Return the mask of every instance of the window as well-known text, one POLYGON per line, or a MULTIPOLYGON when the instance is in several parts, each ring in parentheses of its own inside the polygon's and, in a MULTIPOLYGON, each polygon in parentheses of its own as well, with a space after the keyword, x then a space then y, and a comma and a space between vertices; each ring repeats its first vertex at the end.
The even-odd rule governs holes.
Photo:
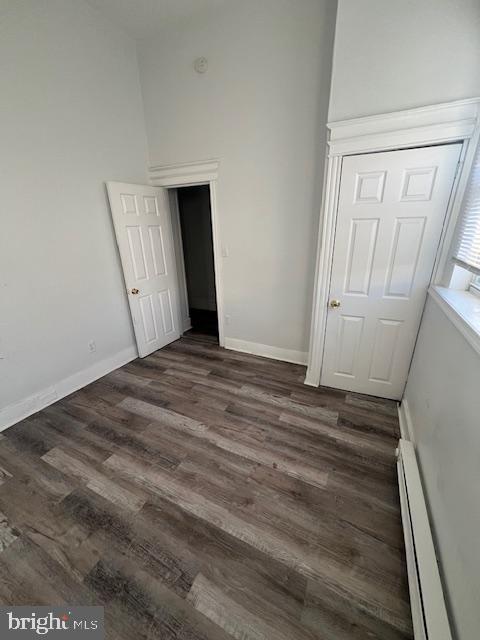
MULTIPOLYGON (((472 170, 467 187, 464 200, 463 211, 458 233, 458 237, 453 256, 453 260, 461 267, 480 277, 480 145, 477 151, 472 170)), ((475 282, 479 282, 478 277, 476 277, 475 282)))
POLYGON ((455 264, 452 271, 447 271, 448 282, 447 286, 434 286, 431 291, 433 297, 476 352, 480 354, 480 144, 477 149, 463 199, 461 215, 457 228, 457 232, 452 248, 452 259, 455 264))

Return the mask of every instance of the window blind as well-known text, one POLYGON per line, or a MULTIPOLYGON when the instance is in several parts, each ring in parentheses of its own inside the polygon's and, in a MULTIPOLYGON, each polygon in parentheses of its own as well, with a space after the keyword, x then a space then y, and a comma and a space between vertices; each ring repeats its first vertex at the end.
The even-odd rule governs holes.
POLYGON ((457 242, 455 248, 453 260, 462 267, 480 276, 480 145, 477 150, 470 178, 467 186, 457 242))

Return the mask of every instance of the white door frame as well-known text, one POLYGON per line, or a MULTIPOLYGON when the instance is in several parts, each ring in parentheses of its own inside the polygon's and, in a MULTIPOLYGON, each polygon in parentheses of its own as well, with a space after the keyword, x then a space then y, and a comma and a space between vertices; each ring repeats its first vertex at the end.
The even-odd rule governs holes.
POLYGON ((216 196, 216 188, 218 177, 219 161, 214 159, 212 160, 165 165, 156 165, 149 167, 149 177, 151 185, 169 188, 204 185, 209 185, 210 193, 210 201, 214 262, 219 341, 219 345, 224 348, 224 310, 223 274, 222 251, 216 196))
POLYGON ((192 328, 191 321, 189 314, 189 306, 184 254, 178 200, 178 190, 173 188, 167 190, 169 199, 173 237, 173 241, 179 289, 179 324, 182 334, 192 328))
POLYGON ((319 387, 322 366, 329 294, 342 163, 344 156, 457 142, 463 143, 458 174, 455 179, 432 277, 432 284, 446 284, 451 274, 450 247, 459 213, 463 195, 474 157, 475 149, 480 136, 480 97, 402 111, 328 123, 328 139, 320 224, 316 262, 308 365, 305 384, 319 387))

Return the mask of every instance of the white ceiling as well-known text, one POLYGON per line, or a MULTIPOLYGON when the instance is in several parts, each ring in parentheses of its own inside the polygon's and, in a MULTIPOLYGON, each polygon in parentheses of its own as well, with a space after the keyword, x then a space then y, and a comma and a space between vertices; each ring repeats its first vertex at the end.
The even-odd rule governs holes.
POLYGON ((145 38, 153 35, 168 25, 213 9, 233 0, 86 0, 90 5, 100 11, 115 24, 125 30, 133 37, 139 39, 145 38))

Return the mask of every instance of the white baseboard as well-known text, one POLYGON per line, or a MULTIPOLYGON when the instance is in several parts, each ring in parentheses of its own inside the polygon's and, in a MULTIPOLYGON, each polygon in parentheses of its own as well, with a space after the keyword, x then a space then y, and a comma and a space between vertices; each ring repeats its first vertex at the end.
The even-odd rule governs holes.
MULTIPOLYGON (((310 367, 308 367, 306 375, 304 380, 304 384, 308 386, 317 387, 319 386, 319 381, 314 374, 309 373, 310 367)), ((308 365, 308 361, 307 364, 308 365)))
POLYGON ((415 640, 452 640, 442 583, 423 488, 413 443, 400 438, 397 453, 397 463, 402 520, 404 534, 411 608, 415 640))
POLYGON ((409 441, 414 442, 413 431, 413 426, 410 412, 408 402, 408 400, 404 397, 401 402, 398 406, 398 413, 400 426, 400 430, 402 439, 409 441))
POLYGON ((133 345, 112 356, 96 363, 18 402, 10 405, 0 410, 0 432, 20 421, 79 389, 98 379, 138 357, 137 349, 133 345))
POLYGON ((278 360, 297 364, 306 365, 308 353, 300 351, 285 349, 263 344, 225 337, 225 341, 224 348, 232 350, 252 354, 278 360))

